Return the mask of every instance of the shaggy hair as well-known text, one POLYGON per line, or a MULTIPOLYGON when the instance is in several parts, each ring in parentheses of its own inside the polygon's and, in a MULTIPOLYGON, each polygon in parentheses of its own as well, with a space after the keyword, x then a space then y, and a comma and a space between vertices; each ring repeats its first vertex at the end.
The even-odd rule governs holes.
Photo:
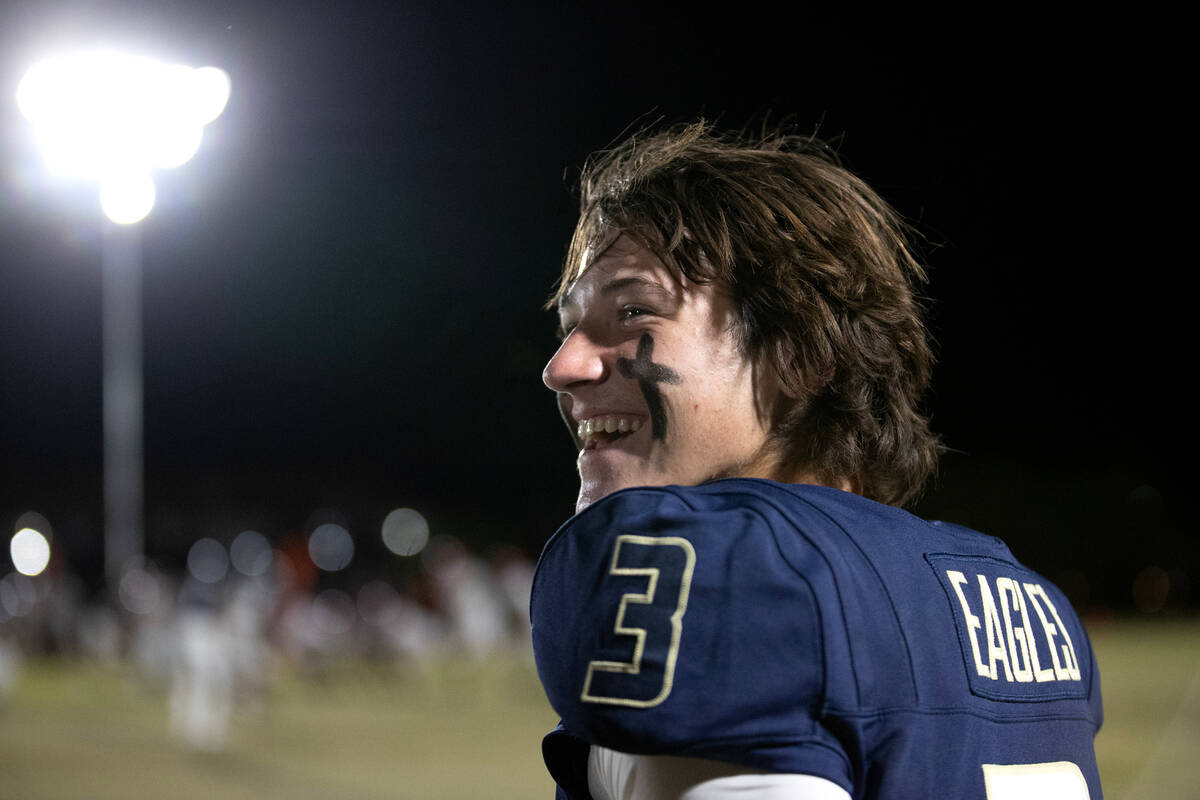
POLYGON ((590 156, 581 174, 581 214, 550 306, 557 305, 587 265, 586 258, 617 230, 633 236, 678 274, 695 283, 715 283, 730 292, 737 313, 737 335, 745 354, 777 371, 790 401, 773 419, 771 443, 788 469, 804 470, 832 484, 848 477, 863 496, 900 507, 913 501, 934 471, 942 447, 917 406, 931 378, 933 358, 915 289, 926 278, 910 246, 910 229, 873 189, 842 166, 830 148, 815 138, 773 133, 754 138, 715 132, 708 123, 700 122, 648 136, 635 135, 615 148, 590 156))

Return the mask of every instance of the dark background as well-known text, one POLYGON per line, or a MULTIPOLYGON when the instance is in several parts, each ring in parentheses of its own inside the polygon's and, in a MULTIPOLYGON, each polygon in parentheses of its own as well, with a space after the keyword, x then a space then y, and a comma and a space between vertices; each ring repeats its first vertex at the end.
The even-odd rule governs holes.
POLYGON ((570 181, 589 152, 614 142, 630 126, 706 116, 729 128, 780 120, 833 141, 848 165, 874 185, 925 235, 938 368, 928 408, 952 453, 916 511, 1002 535, 1024 561, 1063 583, 1078 605, 1127 608, 1136 575, 1149 566, 1169 574, 1168 609, 1193 604, 1200 592, 1191 481, 1196 438, 1191 408, 1193 259, 1182 250, 1186 153, 1170 20, 1006 14, 924 17, 862 10, 838 19, 799 5, 721 10, 619 4, 293 3, 6 3, 0 12, 0 122, 0 523, 33 508, 46 516, 71 567, 97 579, 101 565, 100 214, 91 189, 50 183, 38 169, 11 95, 24 69, 52 46, 109 37, 160 57, 223 67, 233 78, 232 100, 191 163, 159 177, 159 205, 144 224, 146 537, 149 556, 176 566, 198 536, 228 540, 248 526, 276 539, 303 528, 317 509, 338 509, 360 543, 360 559, 384 559, 377 530, 388 509, 410 505, 482 552, 512 542, 532 554, 574 507, 573 453, 539 373, 555 346, 553 317, 539 310, 560 267, 577 209, 570 181))

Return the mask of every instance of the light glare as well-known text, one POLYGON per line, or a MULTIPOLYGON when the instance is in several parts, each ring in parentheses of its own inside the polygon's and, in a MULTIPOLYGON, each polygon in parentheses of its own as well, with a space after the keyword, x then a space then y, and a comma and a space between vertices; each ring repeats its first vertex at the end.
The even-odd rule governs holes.
POLYGON ((199 68, 191 71, 190 79, 192 84, 190 105, 197 121, 202 125, 215 120, 223 111, 228 101, 231 91, 231 82, 228 74, 218 68, 209 66, 199 68))
POLYGON ((50 558, 50 546, 45 536, 38 531, 31 528, 23 528, 15 533, 10 542, 10 553, 13 564, 17 571, 26 576, 35 576, 40 574, 48 565, 50 558))
POLYGON ((152 149, 147 154, 147 159, 154 168, 172 168, 180 166, 190 160, 198 150, 203 136, 203 127, 196 125, 170 125, 162 124, 148 143, 152 149))
POLYGON ((156 190, 153 181, 148 174, 126 174, 107 179, 101 184, 100 195, 100 205, 106 216, 115 223, 125 225, 136 223, 145 218, 153 208, 156 197, 156 190))
POLYGON ((121 186, 139 183, 138 200, 102 200, 105 211, 115 222, 128 225, 145 217, 153 206, 153 196, 146 193, 151 168, 173 168, 187 162, 198 150, 205 125, 218 117, 228 102, 231 84, 228 75, 216 67, 194 68, 178 64, 167 65, 149 59, 107 51, 95 50, 44 60, 32 65, 20 82, 15 95, 20 112, 32 123, 37 141, 51 171, 64 176, 104 181, 110 196, 121 186), (108 209, 113 202, 121 206, 115 217, 108 209), (137 211, 126 209, 129 202, 137 211))

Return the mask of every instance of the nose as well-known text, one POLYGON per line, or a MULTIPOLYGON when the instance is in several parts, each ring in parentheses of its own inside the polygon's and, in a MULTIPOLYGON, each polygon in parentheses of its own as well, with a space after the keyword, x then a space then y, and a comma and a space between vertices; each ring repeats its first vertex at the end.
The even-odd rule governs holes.
POLYGON ((602 380, 606 373, 603 347, 590 339, 583 330, 577 328, 568 334, 554 355, 543 370, 543 382, 551 390, 562 393, 586 384, 602 380))

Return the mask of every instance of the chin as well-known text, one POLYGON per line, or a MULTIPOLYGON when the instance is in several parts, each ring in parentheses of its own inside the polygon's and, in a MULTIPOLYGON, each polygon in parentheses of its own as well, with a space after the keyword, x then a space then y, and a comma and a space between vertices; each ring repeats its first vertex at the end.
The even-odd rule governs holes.
POLYGON ((604 479, 582 480, 576 506, 576 514, 590 505, 619 490, 633 486, 645 485, 634 481, 616 481, 611 479, 604 479))
POLYGON ((596 487, 581 486, 579 494, 576 502, 575 513, 580 513, 586 508, 614 491, 614 490, 603 491, 596 487))
POLYGON ((600 476, 586 477, 581 474, 581 484, 576 506, 576 513, 609 495, 621 490, 634 487, 665 486, 674 483, 682 483, 678 479, 672 480, 660 475, 652 475, 640 474, 634 476, 606 474, 600 476))

